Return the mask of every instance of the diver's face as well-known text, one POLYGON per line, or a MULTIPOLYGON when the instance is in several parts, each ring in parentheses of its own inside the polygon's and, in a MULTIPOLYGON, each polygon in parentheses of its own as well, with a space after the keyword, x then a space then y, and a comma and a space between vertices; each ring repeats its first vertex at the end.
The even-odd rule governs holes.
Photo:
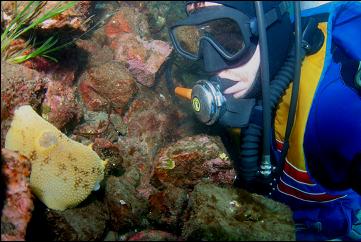
MULTIPOLYGON (((260 57, 259 44, 258 44, 255 52, 249 61, 246 63, 233 68, 223 70, 217 73, 219 77, 232 80, 238 83, 229 88, 224 91, 224 94, 232 94, 235 98, 239 98, 243 97, 252 86, 256 78, 257 73, 260 66, 260 57)), ((187 11, 190 15, 194 10, 211 6, 216 6, 221 4, 209 2, 200 2, 196 3, 192 3, 187 5, 187 11)))

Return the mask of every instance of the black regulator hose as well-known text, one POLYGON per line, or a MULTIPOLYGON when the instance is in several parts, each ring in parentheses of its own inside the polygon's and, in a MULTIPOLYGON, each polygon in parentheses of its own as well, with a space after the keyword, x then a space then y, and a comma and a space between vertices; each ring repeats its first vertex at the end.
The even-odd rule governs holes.
MULTIPOLYGON (((259 192, 257 184, 259 182, 258 175, 259 147, 260 147, 262 136, 262 126, 254 123, 250 123, 249 126, 242 130, 241 135, 241 145, 240 160, 236 163, 237 179, 237 183, 241 186, 253 192, 259 192)), ((272 118, 275 114, 275 111, 277 106, 294 77, 296 68, 295 65, 300 62, 296 61, 295 44, 290 49, 287 58, 286 58, 282 67, 278 71, 270 83, 270 107, 272 111, 272 118)), ((302 61, 306 55, 306 50, 301 47, 300 54, 300 60, 302 61)), ((275 166, 282 170, 282 161, 280 159, 275 166)), ((267 141, 271 143, 271 139, 267 141)))
POLYGON ((295 45, 296 57, 295 55, 296 60, 292 90, 290 105, 288 116, 287 124, 284 138, 284 142, 281 154, 281 161, 284 161, 289 147, 289 139, 292 129, 294 122, 297 104, 299 88, 300 84, 301 62, 302 36, 301 23, 300 2, 295 0, 294 4, 295 26, 295 45))
MULTIPOLYGON (((255 183, 257 177, 259 156, 259 149, 262 137, 262 126, 251 122, 241 133, 241 146, 240 159, 238 165, 236 165, 238 183, 249 190, 254 192, 257 187, 255 183)), ((294 47, 293 46, 284 63, 271 82, 270 87, 270 102, 271 110, 273 110, 272 116, 273 117, 277 106, 293 78, 294 74, 296 60, 294 47)), ((301 59, 305 58, 305 51, 301 50, 301 59)), ((280 164, 276 164, 276 167, 280 167, 280 164)))
POLYGON ((270 154, 271 132, 271 120, 270 97, 269 71, 268 48, 266 30, 265 20, 262 2, 260 1, 255 1, 255 6, 257 19, 259 40, 260 46, 260 57, 261 63, 260 67, 261 71, 262 95, 263 113, 263 147, 261 167, 261 174, 266 177, 270 175, 272 167, 271 163, 270 154))

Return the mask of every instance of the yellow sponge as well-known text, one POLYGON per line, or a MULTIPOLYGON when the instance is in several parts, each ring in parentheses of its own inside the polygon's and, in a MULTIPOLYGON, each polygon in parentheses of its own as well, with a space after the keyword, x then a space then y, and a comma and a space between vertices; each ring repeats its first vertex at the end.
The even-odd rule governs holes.
POLYGON ((44 203, 51 209, 62 210, 75 206, 82 202, 100 182, 104 176, 105 161, 101 160, 99 157, 91 148, 70 139, 62 133, 55 127, 40 117, 29 105, 25 105, 18 108, 15 112, 14 118, 5 140, 5 148, 16 151, 29 158, 32 164, 32 169, 30 179, 30 183, 33 193, 44 203))

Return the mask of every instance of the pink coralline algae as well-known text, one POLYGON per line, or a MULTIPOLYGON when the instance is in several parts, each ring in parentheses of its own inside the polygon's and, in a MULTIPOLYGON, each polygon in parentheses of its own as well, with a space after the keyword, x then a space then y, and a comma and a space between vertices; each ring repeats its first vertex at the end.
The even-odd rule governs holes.
POLYGON ((127 240, 128 241, 183 241, 183 239, 179 238, 179 237, 167 232, 159 230, 153 230, 149 229, 134 234, 128 237, 127 240))
POLYGON ((79 120, 80 116, 80 110, 77 104, 75 96, 75 88, 66 85, 62 82, 54 81, 50 81, 47 86, 48 89, 43 103, 42 104, 42 116, 59 129, 61 129, 68 123, 72 120, 79 120))
POLYGON ((228 159, 222 159, 218 157, 217 158, 206 161, 202 166, 207 173, 211 181, 215 182, 217 184, 225 184, 232 185, 235 175, 235 171, 232 167, 231 161, 228 159))
POLYGON ((158 40, 154 40, 148 41, 144 40, 137 36, 132 33, 126 33, 121 36, 117 40, 113 41, 111 48, 115 49, 114 59, 120 61, 126 61, 129 65, 128 69, 136 78, 138 82, 146 86, 151 87, 155 84, 155 79, 156 74, 169 55, 171 53, 172 49, 168 43, 158 40))
POLYGON ((16 153, 3 148, 2 151, 3 164, 2 171, 6 180, 6 198, 4 207, 2 211, 1 224, 1 240, 4 241, 25 240, 26 230, 29 221, 30 221, 32 212, 34 207, 31 192, 29 187, 31 168, 30 161, 25 157, 16 153))
POLYGON ((154 86, 156 74, 172 51, 172 47, 166 42, 159 40, 153 40, 146 37, 149 35, 149 28, 142 14, 138 11, 124 6, 117 14, 112 17, 104 28, 105 34, 107 36, 110 48, 114 49, 114 60, 127 63, 129 70, 140 84, 150 87, 154 86))

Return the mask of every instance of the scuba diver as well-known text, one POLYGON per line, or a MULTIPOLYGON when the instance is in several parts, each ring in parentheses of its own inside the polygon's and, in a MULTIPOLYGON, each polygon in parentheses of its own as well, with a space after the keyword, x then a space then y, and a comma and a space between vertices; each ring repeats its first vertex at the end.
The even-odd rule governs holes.
POLYGON ((295 223, 297 240, 361 240, 361 84, 360 80, 361 64, 361 2, 294 2, 274 1, 237 2, 233 1, 201 2, 190 1, 186 5, 187 18, 180 20, 170 27, 169 32, 175 50, 182 56, 190 60, 203 62, 203 69, 212 76, 207 80, 198 80, 192 88, 177 87, 174 92, 179 96, 189 99, 196 117, 207 125, 221 125, 227 130, 240 130, 240 143, 239 156, 233 161, 236 172, 235 185, 271 198, 286 204, 292 209, 295 223))

